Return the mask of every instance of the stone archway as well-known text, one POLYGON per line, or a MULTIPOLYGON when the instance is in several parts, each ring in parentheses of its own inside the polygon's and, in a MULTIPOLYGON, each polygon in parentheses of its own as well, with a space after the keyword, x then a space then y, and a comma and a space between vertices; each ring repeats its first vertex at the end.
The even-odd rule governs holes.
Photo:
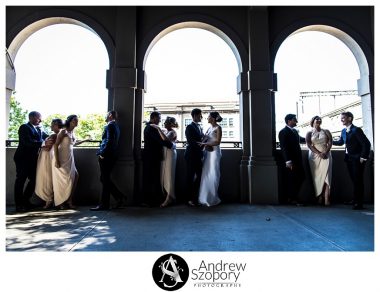
MULTIPOLYGON (((140 68, 139 85, 141 97, 136 100, 136 112, 142 112, 143 102, 138 102, 139 100, 143 100, 143 94, 146 88, 145 64, 150 51, 157 42, 163 37, 169 33, 184 28, 197 28, 206 30, 220 37, 231 49, 236 59, 239 71, 239 75, 237 77, 237 86, 236 91, 239 96, 241 124, 247 125, 249 124, 248 109, 248 98, 246 95, 245 87, 247 86, 245 76, 243 72, 246 72, 248 67, 248 55, 242 42, 227 25, 221 22, 202 15, 183 15, 181 17, 170 19, 156 26, 146 37, 142 42, 138 54, 138 67, 140 68)), ((249 133, 247 127, 243 127, 241 134, 242 145, 244 151, 248 151, 249 147, 249 133)), ((136 124, 142 124, 141 117, 136 114, 136 124)), ((137 144, 141 142, 141 136, 137 136, 135 140, 137 144)), ((137 134, 142 131, 136 131, 137 134)))
MULTIPOLYGON (((359 96, 361 96, 362 104, 363 129, 373 146, 373 113, 371 92, 373 76, 371 75, 372 70, 369 66, 366 54, 361 45, 352 37, 347 33, 342 30, 330 25, 313 24, 304 26, 290 33, 285 37, 283 36, 276 40, 274 47, 276 55, 281 44, 288 36, 307 31, 314 31, 323 32, 335 37, 345 44, 353 54, 357 62, 360 73, 360 78, 357 82, 357 88, 359 96)), ((272 60, 274 65, 275 56, 272 60)))
MULTIPOLYGON (((241 127, 240 138, 242 142, 243 149, 237 149, 239 156, 235 155, 233 159, 241 159, 241 153, 244 151, 249 151, 249 127, 248 104, 249 102, 247 92, 242 84, 246 81, 242 76, 243 72, 247 71, 248 61, 247 53, 242 43, 234 33, 225 25, 213 20, 205 16, 201 17, 198 15, 193 17, 187 16, 176 18, 166 22, 158 24, 142 41, 141 45, 139 46, 137 62, 140 74, 138 85, 140 90, 136 91, 136 97, 135 112, 138 113, 135 117, 135 125, 142 125, 143 110, 144 104, 144 93, 146 89, 146 84, 150 85, 148 79, 146 83, 145 66, 150 51, 159 40, 166 35, 174 31, 186 28, 193 28, 205 30, 215 35, 224 41, 231 50, 235 58, 238 70, 237 77, 233 80, 237 83, 236 90, 236 94, 238 95, 240 107, 240 124, 245 126, 241 127)), ((141 128, 135 130, 135 145, 141 145, 141 135, 142 131, 141 128)), ((136 157, 141 158, 139 148, 135 148, 136 157)), ((239 191, 235 191, 233 195, 240 196, 239 191)), ((236 199, 241 201, 241 198, 236 199)))
MULTIPOLYGON (((24 42, 34 33, 48 26, 56 24, 71 24, 80 26, 87 29, 101 38, 107 50, 109 58, 110 65, 112 64, 111 60, 113 59, 113 49, 114 45, 109 37, 102 38, 97 32, 85 23, 70 17, 48 17, 36 21, 26 26, 17 33, 12 40, 9 45, 6 49, 6 135, 8 135, 10 103, 10 98, 12 93, 15 89, 16 79, 16 71, 13 62, 16 56, 18 51, 24 42)), ((101 36, 108 35, 104 32, 101 32, 101 36)), ((111 93, 109 93, 109 101, 110 99, 111 93)))

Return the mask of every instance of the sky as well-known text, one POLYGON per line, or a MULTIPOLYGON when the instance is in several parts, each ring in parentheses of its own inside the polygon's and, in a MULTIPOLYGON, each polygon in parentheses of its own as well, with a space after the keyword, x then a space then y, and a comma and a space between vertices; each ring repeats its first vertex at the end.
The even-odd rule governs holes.
POLYGON ((103 113, 107 111, 107 103, 108 95, 106 87, 106 71, 109 67, 109 61, 106 49, 102 41, 97 35, 86 29, 76 25, 68 24, 59 24, 46 27, 36 32, 29 37, 20 48, 14 61, 16 73, 16 98, 27 111, 36 110, 44 116, 56 113, 67 115, 74 114, 103 113))

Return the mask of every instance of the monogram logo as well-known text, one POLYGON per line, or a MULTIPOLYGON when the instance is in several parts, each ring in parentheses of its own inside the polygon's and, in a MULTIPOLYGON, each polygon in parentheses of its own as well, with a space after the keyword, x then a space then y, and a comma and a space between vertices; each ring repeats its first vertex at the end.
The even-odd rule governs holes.
POLYGON ((155 263, 152 270, 153 278, 156 284, 161 288, 168 291, 172 291, 177 290, 184 286, 188 279, 189 275, 189 269, 187 264, 180 256, 173 254, 167 254, 160 257, 155 263))

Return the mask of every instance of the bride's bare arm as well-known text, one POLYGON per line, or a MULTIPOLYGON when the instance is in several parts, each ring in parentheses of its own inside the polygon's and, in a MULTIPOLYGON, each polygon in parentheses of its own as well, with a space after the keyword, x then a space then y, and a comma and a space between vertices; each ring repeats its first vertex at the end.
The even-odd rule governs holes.
POLYGON ((165 140, 170 141, 168 137, 165 135, 160 127, 154 124, 151 124, 150 126, 156 129, 157 129, 158 133, 159 133, 162 140, 165 140))

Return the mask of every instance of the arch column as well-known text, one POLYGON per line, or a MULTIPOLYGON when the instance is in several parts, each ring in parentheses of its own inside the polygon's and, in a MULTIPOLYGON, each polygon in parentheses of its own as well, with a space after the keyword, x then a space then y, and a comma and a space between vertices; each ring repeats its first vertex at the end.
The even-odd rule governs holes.
POLYGON ((243 125, 241 134, 242 140, 242 146, 243 150, 242 157, 240 164, 240 202, 244 203, 249 202, 249 192, 248 167, 250 160, 250 154, 251 146, 250 134, 251 130, 250 123, 250 94, 248 90, 248 74, 245 72, 241 72, 237 79, 238 88, 237 89, 240 99, 240 115, 241 113, 240 125, 243 125))
POLYGON ((115 59, 114 66, 107 71, 107 87, 110 91, 108 108, 116 110, 119 114, 120 137, 119 146, 119 158, 114 170, 113 175, 114 181, 126 197, 128 204, 131 204, 133 200, 135 173, 135 165, 133 153, 134 146, 135 122, 134 124, 135 114, 135 89, 137 85, 136 50, 136 7, 118 7, 117 10, 115 46, 115 59))
POLYGON ((6 93, 6 104, 5 106, 6 110, 6 114, 5 119, 6 119, 5 124, 5 138, 8 138, 9 121, 10 111, 10 100, 12 93, 15 89, 16 75, 14 67, 13 62, 10 55, 6 51, 6 89, 5 87, 6 93))
POLYGON ((373 122, 372 118, 373 112, 373 105, 371 99, 371 92, 370 87, 372 83, 373 85, 373 78, 369 78, 372 77, 368 75, 364 75, 357 81, 358 87, 358 95, 361 96, 362 106, 363 128, 364 131, 369 140, 370 140, 372 147, 374 146, 373 141, 374 141, 373 136, 373 122))
POLYGON ((273 153, 274 146, 273 135, 273 126, 272 95, 271 91, 275 89, 275 76, 270 69, 269 46, 269 37, 268 14, 267 7, 251 7, 249 14, 249 59, 248 84, 249 100, 250 122, 250 155, 247 166, 248 170, 249 202, 254 203, 276 204, 279 202, 278 193, 278 184, 277 165, 273 153))

